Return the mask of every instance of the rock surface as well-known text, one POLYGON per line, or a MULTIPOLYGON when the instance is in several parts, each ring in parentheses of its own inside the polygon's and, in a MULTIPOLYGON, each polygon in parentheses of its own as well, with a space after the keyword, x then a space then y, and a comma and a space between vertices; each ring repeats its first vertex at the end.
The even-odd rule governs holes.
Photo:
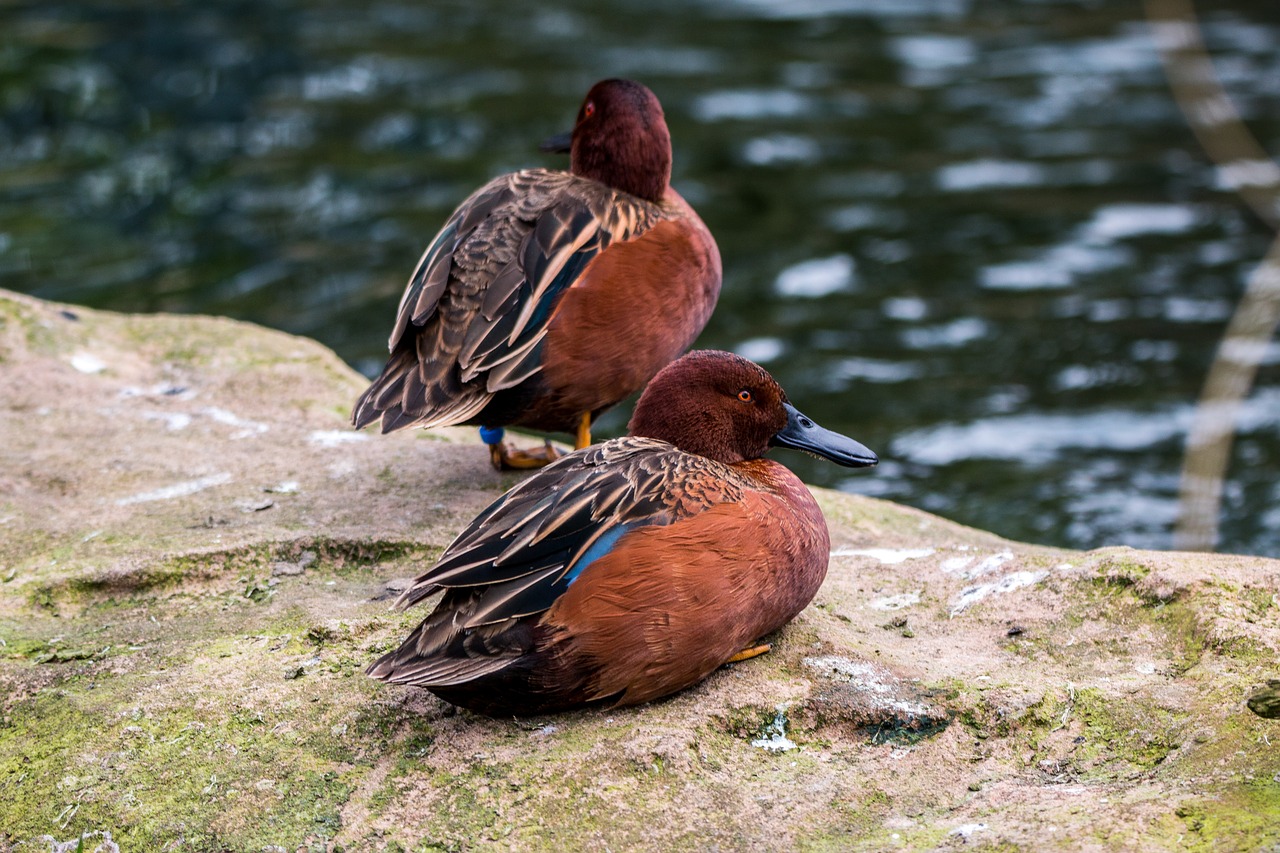
POLYGON ((516 480, 494 474, 470 429, 380 435, 351 433, 345 418, 363 380, 317 343, 218 318, 100 314, 0 293, 0 849, 52 850, 85 834, 84 850, 412 850, 1169 849, 1271 850, 1280 844, 1280 722, 1254 714, 1245 702, 1280 674, 1280 562, 1258 558, 1106 549, 1083 553, 1019 544, 882 501, 819 491, 835 544, 829 576, 816 601, 775 639, 771 654, 724 668, 699 686, 652 706, 503 721, 457 712, 423 691, 383 685, 361 675, 364 664, 402 639, 424 612, 391 613, 387 603, 473 515, 516 480))

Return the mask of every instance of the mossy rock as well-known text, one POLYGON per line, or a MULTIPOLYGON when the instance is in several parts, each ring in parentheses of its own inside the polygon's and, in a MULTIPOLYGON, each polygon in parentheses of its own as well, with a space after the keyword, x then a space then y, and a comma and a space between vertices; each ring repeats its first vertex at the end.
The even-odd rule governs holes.
POLYGON ((770 654, 724 668, 698 686, 651 706, 499 721, 455 710, 422 691, 373 683, 362 667, 401 640, 422 614, 390 612, 389 600, 514 478, 494 474, 470 430, 358 436, 345 420, 363 380, 317 343, 218 318, 113 315, 0 293, 0 850, 46 850, 84 837, 83 849, 160 850, 635 850, 1134 849, 1268 849, 1280 843, 1280 734, 1266 686, 1280 654, 1280 563, 1269 559, 1108 549, 1084 554, 1015 543, 891 503, 819 490, 835 543, 828 579, 812 606, 774 638, 770 654))

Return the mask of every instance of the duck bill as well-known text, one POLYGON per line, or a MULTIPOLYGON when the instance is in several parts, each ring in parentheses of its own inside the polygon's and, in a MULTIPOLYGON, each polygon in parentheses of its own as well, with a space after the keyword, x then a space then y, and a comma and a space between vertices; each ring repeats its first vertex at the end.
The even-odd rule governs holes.
POLYGON ((546 139, 539 145, 539 149, 543 152, 548 153, 561 153, 559 154, 571 153, 572 141, 572 132, 565 132, 546 139))
POLYGON ((800 450, 819 456, 846 467, 869 467, 878 464, 878 456, 862 444, 846 436, 823 428, 788 403, 783 404, 788 417, 787 425, 770 440, 772 445, 800 450))

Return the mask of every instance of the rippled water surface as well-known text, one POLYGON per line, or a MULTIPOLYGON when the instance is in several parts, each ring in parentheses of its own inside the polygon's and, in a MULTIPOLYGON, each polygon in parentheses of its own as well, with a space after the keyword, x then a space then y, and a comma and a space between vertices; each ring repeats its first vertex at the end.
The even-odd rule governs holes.
MULTIPOLYGON (((792 455, 786 458, 808 481, 902 501, 1016 538, 1069 545, 1169 546, 1184 433, 1223 326, 1272 236, 1232 191, 1240 176, 1211 165, 1173 102, 1138 3, 1033 0, 719 0, 660 4, 443 2, 7 2, 0 8, 0 285, 54 299, 128 311, 190 311, 232 315, 321 339, 366 374, 378 369, 400 290, 420 251, 457 202, 494 173, 554 163, 535 144, 567 126, 587 85, 604 75, 639 78, 662 98, 676 145, 675 182, 716 234, 726 263, 723 298, 699 345, 734 349, 768 365, 805 412, 882 452, 880 469, 855 473, 792 455)), ((1223 549, 1280 555, 1280 349, 1273 341, 1243 414, 1224 500, 1223 549)), ((1280 7, 1272 0, 1202 4, 1205 35, 1222 81, 1251 130, 1273 157, 1280 153, 1280 7)), ((604 432, 621 432, 629 404, 606 418, 604 432)))

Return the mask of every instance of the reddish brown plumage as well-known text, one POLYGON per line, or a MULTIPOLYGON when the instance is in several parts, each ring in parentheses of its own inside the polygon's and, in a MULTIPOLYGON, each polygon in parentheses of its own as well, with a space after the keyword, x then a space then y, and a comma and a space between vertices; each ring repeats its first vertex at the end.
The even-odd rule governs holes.
POLYGON ((679 212, 633 240, 615 246, 597 256, 584 271, 577 284, 564 293, 550 321, 543 358, 542 380, 548 390, 515 423, 543 429, 557 429, 585 411, 596 415, 616 399, 620 389, 638 390, 662 368, 681 355, 693 341, 689 331, 704 327, 715 304, 721 275, 720 259, 709 231, 673 190, 667 193, 671 209, 679 212), (693 286, 671 287, 671 281, 692 281, 693 286))
POLYGON ((822 431, 788 405, 782 390, 762 368, 735 355, 691 352, 661 372, 641 396, 629 436, 569 455, 519 485, 479 516, 401 599, 409 605, 443 587, 444 593, 433 612, 399 649, 374 662, 369 673, 384 680, 423 686, 451 702, 490 714, 528 714, 598 703, 632 704, 662 697, 698 681, 757 638, 787 624, 812 598, 825 576, 830 542, 821 512, 807 488, 786 468, 760 456, 776 441, 795 445, 796 420, 821 435, 805 444, 847 465, 874 464, 874 455, 851 440, 822 431))
POLYGON ((593 671, 586 690, 588 700, 611 698, 619 704, 633 704, 659 698, 705 677, 753 641, 784 626, 812 600, 826 574, 830 544, 826 524, 813 497, 789 470, 770 460, 754 460, 740 469, 755 486, 739 502, 718 504, 689 519, 665 527, 642 528, 627 535, 591 566, 591 584, 572 584, 541 621, 550 630, 548 658, 568 671, 593 671))
POLYGON ((355 405, 352 420, 358 428, 381 419, 384 432, 415 425, 429 427, 458 424, 511 425, 573 433, 585 414, 596 415, 643 387, 656 371, 686 350, 706 323, 718 297, 722 270, 715 240, 690 206, 670 187, 671 143, 660 104, 649 89, 628 80, 605 80, 591 87, 573 131, 570 171, 528 170, 494 179, 462 203, 424 253, 407 286, 390 340, 391 359, 355 405))

